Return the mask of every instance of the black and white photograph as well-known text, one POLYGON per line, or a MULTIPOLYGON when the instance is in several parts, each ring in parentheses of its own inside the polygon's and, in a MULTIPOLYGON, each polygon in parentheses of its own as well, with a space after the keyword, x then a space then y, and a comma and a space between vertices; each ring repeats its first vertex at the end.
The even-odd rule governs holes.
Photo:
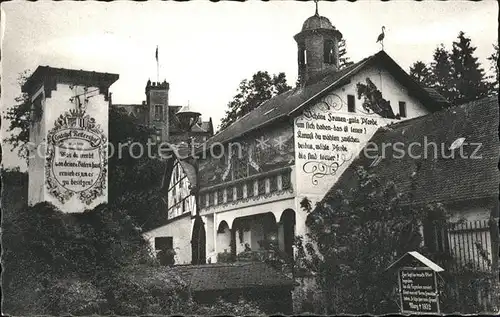
POLYGON ((285 1, 32 1, 14 1, 1 3, 1 256, 2 316, 187 316, 350 315, 398 315, 500 314, 500 270, 499 197, 500 179, 498 30, 500 5, 495 0, 473 1, 285 1))

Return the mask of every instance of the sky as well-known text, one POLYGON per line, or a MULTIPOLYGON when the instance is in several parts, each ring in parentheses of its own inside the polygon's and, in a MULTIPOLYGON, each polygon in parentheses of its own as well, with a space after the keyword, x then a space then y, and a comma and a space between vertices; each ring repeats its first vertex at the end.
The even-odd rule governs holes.
MULTIPOLYGON (((155 50, 159 47, 160 81, 166 79, 170 84, 170 104, 183 105, 189 103, 192 108, 200 112, 205 121, 211 116, 215 129, 224 115, 228 103, 235 94, 240 81, 261 70, 271 73, 285 72, 289 84, 293 85, 297 78, 297 49, 293 36, 300 31, 304 21, 315 12, 314 2, 282 1, 278 0, 266 2, 252 0, 243 3, 223 1, 217 3, 206 1, 174 2, 149 1, 145 2, 120 1, 108 2, 54 2, 50 1, 28 2, 15 1, 2 4, 1 29, 2 58, 1 63, 2 94, 1 98, 2 112, 14 103, 14 98, 21 94, 17 82, 18 74, 25 70, 33 71, 40 65, 120 74, 119 80, 111 86, 114 103, 140 103, 145 99, 144 88, 148 79, 155 81, 157 77, 155 50)), ((493 51, 492 44, 497 42, 498 16, 498 3, 494 0, 476 2, 468 1, 401 1, 383 2, 366 0, 354 2, 333 2, 319 1, 319 14, 327 17, 342 34, 347 44, 347 53, 353 62, 380 51, 380 45, 374 42, 385 25, 384 50, 408 72, 411 64, 417 60, 431 62, 434 48, 442 43, 449 49, 460 31, 464 31, 472 40, 472 44, 477 47, 476 54, 485 69, 490 67, 486 59, 493 51)), ((20 163, 15 154, 4 147, 4 166, 14 166, 20 163)), ((2 138, 5 134, 6 122, 2 120, 2 138)))

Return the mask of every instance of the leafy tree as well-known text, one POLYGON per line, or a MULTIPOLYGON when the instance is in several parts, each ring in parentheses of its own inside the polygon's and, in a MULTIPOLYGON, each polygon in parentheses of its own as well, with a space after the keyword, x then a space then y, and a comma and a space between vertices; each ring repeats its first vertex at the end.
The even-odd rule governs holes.
MULTIPOLYGON (((174 314, 191 315, 204 315, 221 314, 228 311, 237 311, 243 315, 263 314, 256 304, 242 301, 234 305, 220 300, 210 305, 198 305, 190 299, 186 282, 176 272, 160 266, 150 255, 148 244, 142 237, 141 233, 127 213, 114 207, 103 205, 80 214, 64 214, 49 203, 41 203, 34 206, 5 210, 2 225, 2 269, 3 311, 13 315, 170 315, 174 314)), ((4 171, 2 176, 15 182, 15 171, 4 171)))
POLYGON ((226 110, 225 116, 221 121, 218 131, 222 131, 237 120, 256 108, 261 104, 276 95, 278 95, 292 88, 287 83, 285 73, 270 76, 267 71, 259 71, 254 74, 250 80, 241 80, 237 93, 228 104, 228 110, 226 110))
POLYGON ((416 81, 425 87, 431 87, 432 85, 432 72, 430 68, 424 63, 421 61, 417 61, 411 66, 410 67, 410 76, 416 81))
POLYGON ((310 231, 306 237, 297 239, 298 253, 298 266, 316 272, 316 281, 323 296, 327 314, 360 314, 367 313, 376 314, 397 312, 396 298, 393 293, 394 287, 386 280, 395 278, 384 275, 385 269, 400 256, 408 251, 419 250, 422 239, 419 229, 420 225, 430 212, 444 212, 437 206, 429 206, 425 208, 411 208, 401 203, 404 196, 399 193, 392 182, 384 182, 376 175, 359 168, 357 171, 353 186, 348 190, 328 194, 324 203, 318 204, 314 210, 306 198, 301 203, 301 207, 309 213, 306 223, 310 231))
POLYGON ((339 41, 339 68, 341 69, 351 65, 354 64, 347 55, 347 48, 345 39, 341 39, 343 40, 339 41))
POLYGON ((471 45, 471 39, 466 37, 464 32, 460 32, 456 41, 453 42, 453 46, 450 58, 452 64, 453 70, 452 82, 455 94, 454 100, 457 104, 466 102, 486 96, 488 92, 488 85, 485 79, 484 71, 474 54, 476 47, 471 45))
MULTIPOLYGON (((10 134, 4 141, 11 144, 13 147, 18 149, 18 155, 22 158, 27 159, 28 154, 25 146, 29 139, 29 131, 31 106, 26 93, 22 93, 21 95, 15 98, 16 105, 8 108, 4 117, 9 122, 9 126, 6 132, 10 134)), ((29 77, 31 72, 27 70, 19 74, 17 81, 21 87, 29 77)))
POLYGON ((109 107, 109 142, 116 152, 109 158, 109 169, 108 174, 109 184, 108 188, 109 202, 117 208, 127 210, 128 215, 132 217, 139 227, 146 230, 164 219, 165 204, 162 199, 161 186, 166 166, 166 162, 157 156, 157 147, 153 144, 150 148, 151 157, 147 152, 147 145, 153 132, 150 128, 136 124, 133 118, 128 115, 122 108, 109 107), (140 144, 144 149, 144 154, 139 156, 139 147, 131 145, 135 143, 140 144))

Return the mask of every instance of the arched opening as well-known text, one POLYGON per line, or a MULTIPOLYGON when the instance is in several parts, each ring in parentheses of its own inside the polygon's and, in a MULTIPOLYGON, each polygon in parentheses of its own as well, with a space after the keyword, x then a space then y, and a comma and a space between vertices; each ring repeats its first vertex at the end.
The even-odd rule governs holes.
POLYGON ((335 64, 335 60, 334 41, 332 40, 325 40, 324 43, 324 63, 329 64, 335 64))
POLYGON ((192 264, 206 264, 206 233, 205 229, 204 224, 200 216, 197 216, 194 221, 192 237, 191 243, 192 245, 192 264))
POLYGON ((223 254, 219 257, 226 259, 230 257, 232 248, 231 245, 231 231, 226 221, 222 221, 219 225, 217 229, 216 238, 216 244, 219 255, 221 253, 223 254))
POLYGON ((270 212, 263 215, 262 219, 261 217, 263 227, 264 241, 264 242, 269 245, 264 246, 265 249, 276 249, 279 247, 278 242, 278 225, 276 219, 276 218, 273 213, 270 212))
POLYGON ((296 219, 294 210, 288 209, 282 213, 280 221, 280 228, 282 232, 283 242, 282 246, 283 250, 287 255, 291 259, 293 259, 293 248, 295 237, 295 229, 296 219))
POLYGON ((278 246, 278 227, 275 216, 271 211, 267 213, 259 214, 237 218, 233 222, 231 233, 231 252, 234 258, 237 258, 240 254, 251 251, 252 252, 260 252, 265 253, 265 251, 276 250, 278 246))

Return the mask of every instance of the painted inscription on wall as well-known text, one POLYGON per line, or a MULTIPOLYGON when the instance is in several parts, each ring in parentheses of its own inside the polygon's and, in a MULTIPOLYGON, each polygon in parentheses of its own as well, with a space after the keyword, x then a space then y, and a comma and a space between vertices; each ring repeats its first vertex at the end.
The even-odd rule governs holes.
POLYGON ((55 197, 63 204, 75 195, 88 206, 98 197, 103 195, 106 187, 107 151, 107 139, 99 125, 95 123, 95 119, 86 114, 84 110, 71 110, 59 116, 56 121, 53 129, 48 132, 47 139, 48 145, 46 163, 46 185, 49 193, 55 197))
POLYGON ((339 95, 331 94, 315 105, 304 111, 302 115, 296 118, 294 123, 295 137, 295 149, 297 164, 297 182, 301 192, 322 195, 332 186, 340 175, 366 144, 380 126, 388 124, 391 120, 372 113, 349 113, 345 111, 345 102, 339 95))

